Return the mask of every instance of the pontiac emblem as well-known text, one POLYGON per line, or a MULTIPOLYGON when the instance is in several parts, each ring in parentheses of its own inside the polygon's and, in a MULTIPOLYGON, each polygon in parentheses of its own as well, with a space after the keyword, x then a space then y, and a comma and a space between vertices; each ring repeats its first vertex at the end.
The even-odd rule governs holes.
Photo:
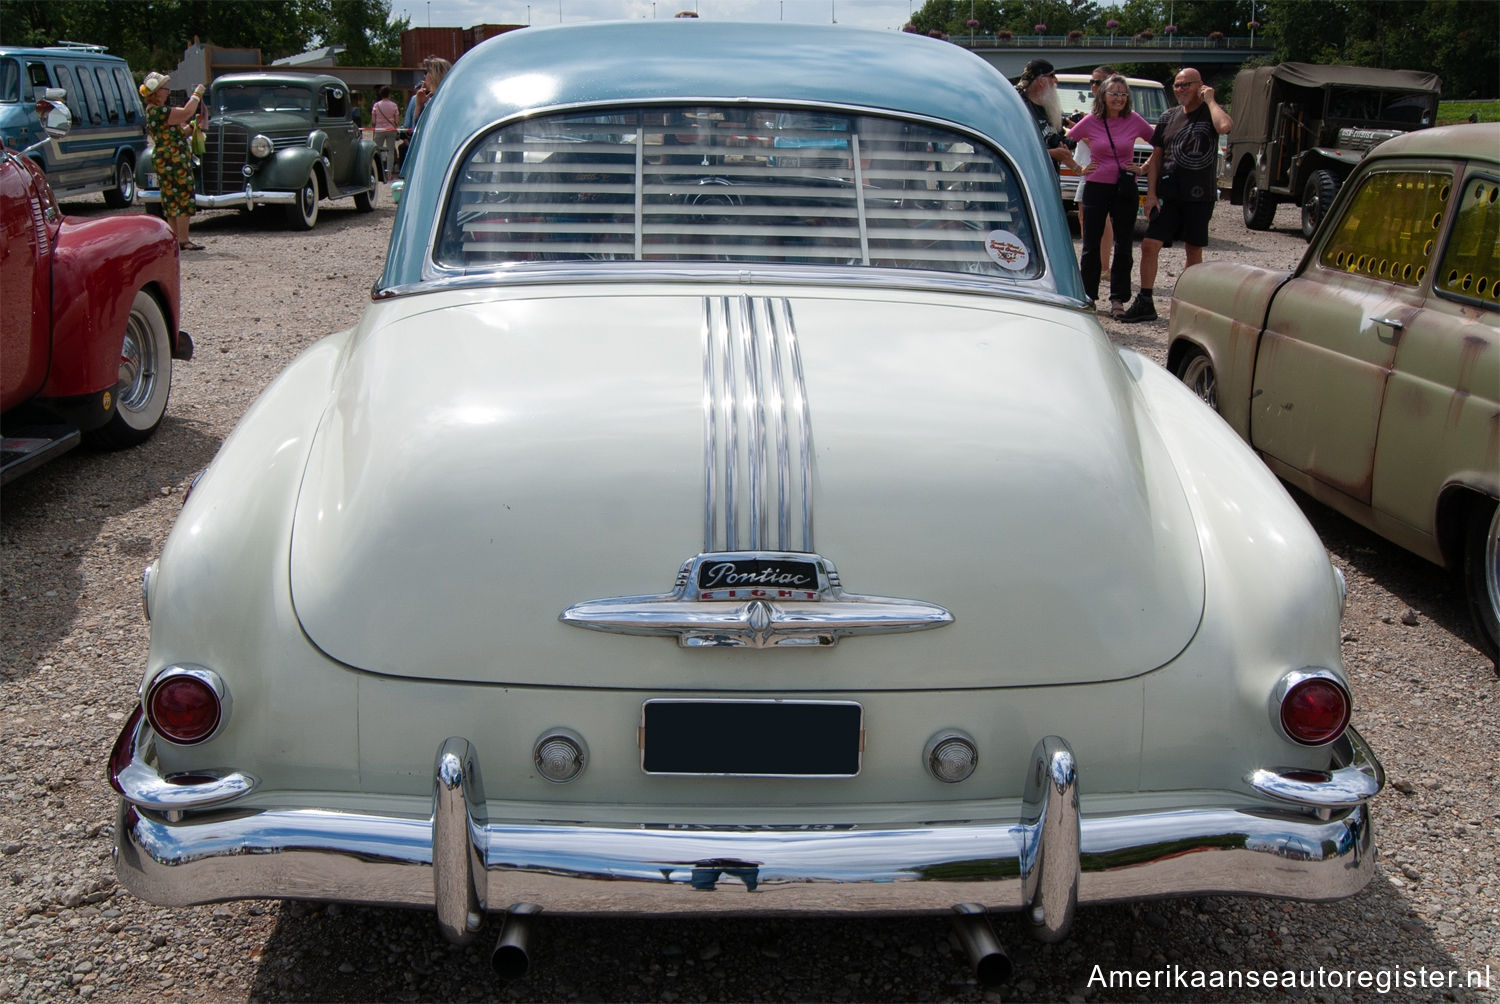
POLYGON ((719 559, 698 562, 695 576, 696 598, 700 600, 736 599, 744 597, 812 600, 818 598, 819 582, 817 564, 804 560, 775 561, 757 557, 741 557, 726 555, 719 559))
POLYGON ((952 622, 954 616, 942 607, 922 601, 847 593, 843 590, 836 570, 829 560, 812 553, 753 552, 716 552, 699 554, 682 565, 672 593, 587 600, 568 607, 558 617, 563 623, 593 630, 636 635, 676 636, 683 647, 741 647, 830 646, 846 635, 910 632, 940 627, 952 622))

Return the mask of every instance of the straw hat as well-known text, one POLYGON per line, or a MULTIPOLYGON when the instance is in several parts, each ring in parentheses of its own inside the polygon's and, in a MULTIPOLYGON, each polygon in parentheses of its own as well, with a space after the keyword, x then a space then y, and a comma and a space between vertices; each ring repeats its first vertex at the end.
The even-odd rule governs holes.
POLYGON ((170 75, 156 72, 149 72, 138 89, 142 97, 147 97, 169 82, 170 75))

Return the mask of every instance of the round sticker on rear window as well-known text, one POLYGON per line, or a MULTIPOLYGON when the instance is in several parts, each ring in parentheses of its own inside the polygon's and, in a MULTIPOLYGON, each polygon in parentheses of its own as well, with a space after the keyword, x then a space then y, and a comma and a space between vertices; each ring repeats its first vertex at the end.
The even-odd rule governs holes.
POLYGON ((1025 270, 1029 264, 1029 252, 1027 248, 1015 234, 1005 230, 995 230, 990 232, 985 242, 985 248, 991 259, 1005 269, 1015 271, 1025 270))

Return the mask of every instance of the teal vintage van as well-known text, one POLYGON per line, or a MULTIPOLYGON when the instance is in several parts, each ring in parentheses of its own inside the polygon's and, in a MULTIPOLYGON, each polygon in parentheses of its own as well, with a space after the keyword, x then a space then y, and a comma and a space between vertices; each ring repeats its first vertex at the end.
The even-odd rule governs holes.
POLYGON ((46 88, 62 88, 74 125, 66 137, 43 146, 33 154, 44 170, 56 198, 103 192, 107 205, 119 209, 133 204, 136 196, 135 168, 147 145, 146 118, 131 72, 124 58, 108 55, 103 46, 63 43, 57 46, 34 48, 0 46, 0 138, 18 150, 46 138, 34 108, 34 101, 46 88))

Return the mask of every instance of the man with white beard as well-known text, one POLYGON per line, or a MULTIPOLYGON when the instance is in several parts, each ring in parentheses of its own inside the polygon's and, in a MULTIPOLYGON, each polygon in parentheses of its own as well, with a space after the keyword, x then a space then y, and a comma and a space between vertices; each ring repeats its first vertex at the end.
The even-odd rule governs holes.
POLYGON ((1056 76, 1053 65, 1044 59, 1034 59, 1026 64, 1015 88, 1036 121, 1042 142, 1057 171, 1065 166, 1075 171, 1082 170, 1073 155, 1071 147, 1063 132, 1060 96, 1057 90, 1056 76))

